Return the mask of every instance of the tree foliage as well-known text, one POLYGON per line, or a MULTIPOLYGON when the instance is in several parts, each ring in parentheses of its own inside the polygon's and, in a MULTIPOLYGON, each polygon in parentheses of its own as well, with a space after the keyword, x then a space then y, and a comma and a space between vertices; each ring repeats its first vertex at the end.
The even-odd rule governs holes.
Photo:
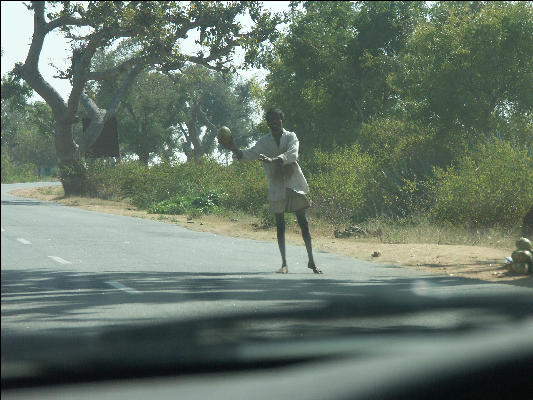
MULTIPOLYGON (((430 186, 436 166, 443 171, 467 157, 482 152, 504 156, 505 151, 483 150, 482 143, 504 141, 510 146, 509 157, 518 154, 532 156, 533 142, 533 2, 297 2, 293 2, 292 23, 285 34, 274 45, 275 50, 267 62, 268 68, 266 105, 278 105, 286 114, 288 127, 296 132, 301 141, 302 156, 312 172, 316 153, 309 151, 318 147, 330 153, 332 158, 350 160, 362 153, 370 156, 375 176, 367 182, 370 189, 350 194, 340 183, 352 180, 351 172, 338 166, 339 186, 345 209, 350 200, 360 217, 373 214, 364 202, 374 206, 374 214, 408 215, 430 205, 435 187, 430 186), (355 144, 352 156, 345 154, 350 144, 355 144)), ((527 200, 523 195, 518 202, 523 209, 527 200)), ((517 180, 513 180, 512 191, 519 191, 517 180)), ((469 175, 461 170, 457 182, 469 175)), ((451 202, 449 211, 460 204, 451 202)), ((496 187, 488 186, 487 196, 496 187)), ((488 222, 496 219, 487 214, 488 222)))
MULTIPOLYGON (((228 75, 212 72, 202 67, 191 65, 178 75, 173 75, 176 101, 180 106, 175 130, 179 143, 179 148, 186 156, 188 160, 198 159, 202 156, 210 155, 217 146, 216 137, 219 128, 223 125, 230 125, 234 138, 239 145, 246 145, 253 137, 253 126, 251 118, 253 113, 252 107, 251 86, 254 82, 241 82, 228 75)), ((220 146, 218 151, 224 151, 220 146)))
MULTIPOLYGON (((163 73, 155 70, 141 73, 135 80, 118 113, 119 140, 122 152, 136 154, 146 166, 154 155, 168 161, 176 160, 176 152, 181 152, 190 160, 212 154, 217 145, 215 138, 219 127, 224 124, 231 125, 234 137, 239 144, 245 145, 253 138, 251 117, 253 113, 252 104, 252 88, 254 82, 239 81, 230 73, 217 72, 196 64, 188 64, 179 71, 163 73)), ((92 89, 98 102, 106 103, 120 84, 120 79, 106 84, 94 85, 92 89)), ((95 65, 109 66, 119 64, 124 51, 122 46, 115 51, 97 54, 94 61, 95 65)))
MULTIPOLYGON (((230 2, 226 3, 205 1, 181 2, 166 1, 102 2, 76 3, 68 1, 56 1, 48 2, 34 1, 28 6, 34 13, 34 32, 28 55, 24 63, 16 64, 14 72, 21 78, 46 101, 51 108, 56 122, 55 140, 57 157, 62 165, 71 165, 96 141, 106 121, 117 113, 120 103, 136 76, 143 70, 150 67, 166 71, 180 70, 188 62, 203 65, 214 70, 231 69, 235 47, 242 46, 248 53, 247 60, 251 63, 250 55, 258 51, 262 42, 275 33, 275 26, 280 19, 264 12, 259 2, 230 2), (59 94, 39 73, 39 60, 46 34, 57 28, 72 42, 71 67, 57 73, 63 78, 71 80, 72 88, 68 100, 64 101, 59 94), (112 47, 122 40, 131 40, 134 44, 128 57, 118 66, 104 70, 91 70, 92 60, 98 50, 112 47), (125 76, 121 86, 115 91, 109 103, 98 106, 85 90, 89 82, 114 79, 120 76, 125 76), (74 142, 73 125, 76 121, 80 101, 82 101, 91 119, 89 127, 79 139, 78 144, 74 142), (192 31, 199 31, 198 45, 202 48, 194 55, 183 53, 180 41, 186 38, 192 31), (244 31, 237 17, 248 12, 254 24, 250 30, 244 31)), ((65 187, 65 192, 69 195, 70 189, 65 187)))
POLYGON ((286 112, 288 123, 292 125, 302 139, 303 148, 318 146, 329 148, 335 143, 339 144, 352 143, 356 140, 361 124, 375 116, 387 113, 394 105, 396 96, 388 81, 388 76, 395 68, 398 54, 402 51, 410 34, 418 20, 423 16, 424 4, 417 2, 304 2, 303 10, 294 12, 289 32, 275 44, 275 51, 268 63, 270 73, 267 78, 268 103, 278 105, 286 112))
POLYGON ((472 146, 479 139, 484 140, 502 126, 502 122, 508 122, 517 115, 531 114, 533 107, 533 58, 533 8, 531 2, 439 2, 432 8, 430 20, 419 25, 409 40, 408 47, 402 59, 402 69, 395 77, 395 84, 404 99, 420 105, 415 116, 425 123, 430 123, 437 127, 440 134, 448 137, 462 133, 470 135, 472 146))
POLYGON ((19 165, 32 166, 30 169, 50 168, 56 165, 56 161, 53 142, 54 122, 50 107, 40 101, 29 105, 28 100, 32 93, 31 88, 25 83, 21 83, 10 73, 2 77, 1 126, 2 156, 8 158, 10 163, 15 166, 19 165))

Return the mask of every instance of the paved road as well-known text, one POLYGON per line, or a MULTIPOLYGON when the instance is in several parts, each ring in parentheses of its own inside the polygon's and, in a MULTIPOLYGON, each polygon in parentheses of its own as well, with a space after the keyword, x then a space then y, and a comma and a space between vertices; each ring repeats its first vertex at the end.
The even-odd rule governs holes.
POLYGON ((10 190, 51 183, 1 185, 1 269, 2 333, 53 331, 68 329, 84 330, 130 322, 143 322, 227 312, 288 308, 317 303, 339 296, 361 296, 378 291, 406 290, 429 295, 446 295, 452 293, 507 292, 533 292, 529 289, 460 278, 428 275, 417 271, 359 260, 334 254, 318 252, 315 258, 326 275, 314 275, 306 267, 306 255, 304 246, 287 246, 290 275, 280 275, 273 272, 279 265, 279 257, 276 243, 226 237, 214 234, 195 232, 179 226, 148 220, 81 210, 54 203, 21 198, 8 194, 10 190))

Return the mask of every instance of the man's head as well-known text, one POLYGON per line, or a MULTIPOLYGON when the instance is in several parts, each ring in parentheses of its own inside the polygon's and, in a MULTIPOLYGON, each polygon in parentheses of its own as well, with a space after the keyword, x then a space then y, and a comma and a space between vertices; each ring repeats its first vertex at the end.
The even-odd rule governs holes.
POLYGON ((271 108, 266 112, 265 117, 267 124, 273 133, 279 133, 283 132, 283 123, 285 119, 283 112, 279 109, 271 108))

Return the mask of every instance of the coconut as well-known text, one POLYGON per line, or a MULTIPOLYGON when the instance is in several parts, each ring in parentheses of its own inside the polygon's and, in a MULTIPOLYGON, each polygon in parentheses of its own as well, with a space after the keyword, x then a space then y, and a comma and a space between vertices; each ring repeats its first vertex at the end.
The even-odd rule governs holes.
POLYGON ((529 239, 522 237, 516 242, 516 246, 518 250, 521 250, 532 251, 532 245, 529 239))
POLYGON ((524 250, 517 250, 512 253, 512 256, 513 262, 518 263, 529 263, 533 262, 533 260, 532 253, 528 251, 524 250))
POLYGON ((524 273, 528 273, 529 271, 529 267, 527 263, 515 262, 512 265, 512 270, 515 272, 523 274, 524 273))
POLYGON ((232 140, 232 137, 231 132, 229 128, 225 126, 222 126, 219 130, 217 135, 217 139, 220 144, 225 147, 227 147, 231 144, 232 140))

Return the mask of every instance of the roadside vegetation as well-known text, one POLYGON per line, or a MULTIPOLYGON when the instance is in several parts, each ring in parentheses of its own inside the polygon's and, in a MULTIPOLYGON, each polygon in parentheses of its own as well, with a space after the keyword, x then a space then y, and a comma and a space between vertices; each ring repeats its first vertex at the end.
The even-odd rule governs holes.
MULTIPOLYGON (((507 142, 495 142, 480 149, 446 170, 440 170, 423 186, 423 201, 418 200, 415 190, 405 193, 406 198, 395 206, 396 214, 379 213, 380 207, 386 209, 388 199, 397 195, 398 188, 393 185, 388 193, 382 180, 388 179, 379 171, 379 161, 360 154, 357 148, 329 154, 328 158, 312 157, 312 166, 302 160, 302 167, 309 179, 310 195, 313 205, 309 212, 318 229, 326 230, 325 234, 391 243, 423 243, 489 245, 509 248, 519 233, 521 220, 532 200, 533 186, 532 159, 523 151, 512 151, 507 142), (342 158, 344 163, 337 162, 336 157, 342 158)), ((271 228, 274 224, 266 200, 266 182, 260 163, 237 163, 227 166, 208 158, 176 164, 164 163, 149 168, 134 160, 113 165, 92 162, 87 178, 88 196, 111 200, 126 200, 134 206, 154 214, 181 215, 197 218, 207 214, 215 214, 230 219, 241 213, 254 217, 261 228, 271 228)), ((289 215, 286 221, 292 222, 289 215)))
POLYGON ((31 164, 23 164, 19 163, 15 164, 11 161, 9 155, 2 152, 1 159, 1 183, 33 182, 39 179, 35 172, 35 165, 31 164))
MULTIPOLYGON (((300 141, 300 164, 310 186, 312 224, 324 234, 387 243, 426 243, 482 245, 510 248, 520 233, 521 220, 533 203, 533 7, 529 2, 295 2, 285 16, 288 28, 278 35, 269 18, 262 18, 265 44, 247 43, 247 65, 263 66, 268 72, 264 82, 244 81, 231 73, 226 61, 206 69, 202 62, 184 62, 172 70, 173 63, 136 70, 112 80, 88 82, 85 90, 95 104, 83 106, 71 119, 72 136, 67 146, 54 139, 57 115, 47 103, 27 103, 31 89, 16 69, 2 79, 2 183, 36 179, 31 171, 53 167, 58 145, 68 160, 75 140, 90 145, 79 122, 93 114, 97 103, 104 112, 122 87, 131 86, 112 113, 116 118, 121 159, 83 157, 77 162, 61 166, 58 173, 66 193, 122 201, 155 215, 186 215, 192 219, 214 214, 231 220, 247 214, 257 229, 273 227, 273 218, 266 203, 266 182, 260 163, 230 162, 231 156, 214 140, 219 125, 230 127, 238 145, 244 148, 267 131, 259 111, 274 106, 285 111, 287 129, 296 132, 300 141)), ((133 61, 144 47, 162 38, 157 29, 137 43, 134 36, 114 48, 100 47, 92 55, 90 71, 114 70, 133 61)), ((195 17, 225 15, 222 3, 203 2, 195 17)), ((171 2, 142 2, 170 10, 177 5, 171 2)), ((109 11, 94 9, 88 21, 98 18, 109 11)), ((250 5, 242 3, 232 12, 236 15, 250 5)), ((221 44, 205 35, 205 44, 221 44)), ((127 10, 126 16, 139 10, 127 10)))

